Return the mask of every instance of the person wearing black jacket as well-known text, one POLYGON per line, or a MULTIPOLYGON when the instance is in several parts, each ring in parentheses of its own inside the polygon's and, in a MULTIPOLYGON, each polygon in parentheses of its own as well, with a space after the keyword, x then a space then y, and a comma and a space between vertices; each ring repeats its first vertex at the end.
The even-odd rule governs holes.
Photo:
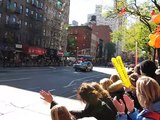
MULTIPOLYGON (((86 106, 84 110, 78 111, 70 111, 71 114, 77 119, 85 117, 94 117, 98 120, 116 120, 116 115, 108 105, 100 99, 101 96, 97 90, 96 92, 96 89, 89 84, 87 83, 82 83, 79 88, 77 94, 81 101, 82 100, 85 104, 86 102, 86 106)), ((42 91, 41 89, 40 94, 43 98, 46 101, 50 103, 51 103, 51 107, 49 108, 51 108, 55 105, 57 104, 53 99, 52 95, 50 95, 52 94, 43 90, 42 91)))

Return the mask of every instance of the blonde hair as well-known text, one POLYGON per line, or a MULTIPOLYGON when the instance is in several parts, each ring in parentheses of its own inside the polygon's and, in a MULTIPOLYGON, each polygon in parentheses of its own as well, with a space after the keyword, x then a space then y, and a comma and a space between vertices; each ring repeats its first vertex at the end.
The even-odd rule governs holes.
POLYGON ((102 78, 104 79, 101 79, 99 83, 100 83, 100 85, 104 88, 102 89, 108 90, 108 88, 112 83, 113 85, 113 81, 107 78, 102 78))
POLYGON ((56 105, 52 107, 51 112, 51 116, 52 120, 64 120, 65 117, 65 120, 72 120, 72 116, 65 106, 62 106, 56 105))
POLYGON ((145 76, 141 76, 143 77, 140 77, 136 83, 136 91, 137 97, 139 101, 139 102, 143 108, 145 108, 149 109, 150 105, 156 100, 160 98, 160 87, 158 83, 153 78, 145 76))
POLYGON ((105 97, 110 98, 111 98, 111 97, 108 91, 103 88, 99 83, 95 82, 91 82, 91 86, 95 88, 101 95, 101 98, 105 97))

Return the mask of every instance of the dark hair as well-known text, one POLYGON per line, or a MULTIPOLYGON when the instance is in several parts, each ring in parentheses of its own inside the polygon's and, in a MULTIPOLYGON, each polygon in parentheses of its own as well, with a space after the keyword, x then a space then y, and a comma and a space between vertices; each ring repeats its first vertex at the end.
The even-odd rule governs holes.
POLYGON ((150 60, 145 60, 141 62, 140 65, 140 69, 143 74, 150 77, 155 78, 155 72, 157 68, 154 62, 150 60))

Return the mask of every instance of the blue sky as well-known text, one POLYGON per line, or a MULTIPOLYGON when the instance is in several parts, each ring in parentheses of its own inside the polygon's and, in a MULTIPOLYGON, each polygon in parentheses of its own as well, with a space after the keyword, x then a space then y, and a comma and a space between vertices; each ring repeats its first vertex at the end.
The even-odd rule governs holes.
POLYGON ((70 14, 69 19, 70 17, 70 22, 68 23, 72 23, 72 20, 74 20, 78 21, 79 25, 80 24, 86 23, 87 19, 87 15, 90 14, 94 13, 95 11, 95 5, 97 5, 101 4, 109 6, 113 4, 113 0, 70 0, 70 14))

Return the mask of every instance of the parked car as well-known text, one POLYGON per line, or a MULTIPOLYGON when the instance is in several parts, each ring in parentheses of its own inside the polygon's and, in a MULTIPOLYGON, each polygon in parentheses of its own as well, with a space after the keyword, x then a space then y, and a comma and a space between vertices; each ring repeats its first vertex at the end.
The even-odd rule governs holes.
POLYGON ((88 61, 83 61, 85 62, 82 61, 80 62, 79 62, 73 65, 73 67, 75 70, 76 71, 92 71, 93 67, 93 66, 92 62, 88 61))

